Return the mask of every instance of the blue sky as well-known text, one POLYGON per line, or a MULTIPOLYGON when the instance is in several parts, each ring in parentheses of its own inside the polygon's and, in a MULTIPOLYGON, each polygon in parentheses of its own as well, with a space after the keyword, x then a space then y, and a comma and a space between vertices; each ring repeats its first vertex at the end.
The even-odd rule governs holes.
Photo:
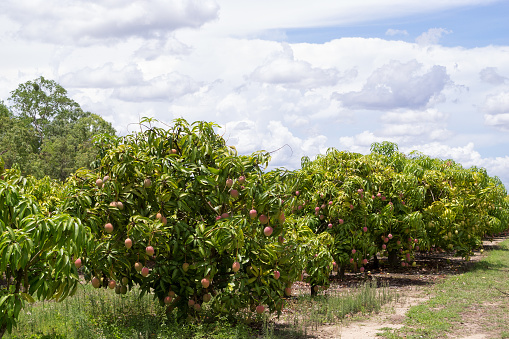
POLYGON ((285 30, 287 42, 294 43, 306 42, 311 43, 323 43, 335 39, 347 37, 377 38, 399 40, 412 42, 423 32, 436 26, 452 32, 443 37, 440 41, 441 46, 455 47, 459 46, 467 48, 483 47, 489 45, 509 45, 509 1, 503 1, 487 5, 473 6, 467 6, 463 8, 456 8, 443 11, 413 15, 401 18, 373 21, 346 26, 303 28, 291 28, 285 30), (386 34, 388 29, 406 31, 408 35, 397 34, 391 37, 386 34))
POLYGON ((509 1, 483 0, 360 0, 356 1, 306 0, 134 0, 127 3, 111 0, 82 1, 46 0, 5 0, 0 3, 0 100, 8 101, 9 93, 21 83, 41 76, 58 81, 85 110, 99 114, 112 123, 120 134, 129 133, 131 124, 146 115, 168 122, 177 117, 183 117, 190 121, 205 120, 220 124, 226 139, 242 153, 283 148, 273 154, 272 166, 299 168, 302 155, 313 157, 330 147, 368 154, 371 143, 387 140, 396 142, 403 153, 418 150, 428 155, 457 161, 466 166, 485 167, 490 175, 499 176, 507 186, 509 182, 509 33, 509 1))

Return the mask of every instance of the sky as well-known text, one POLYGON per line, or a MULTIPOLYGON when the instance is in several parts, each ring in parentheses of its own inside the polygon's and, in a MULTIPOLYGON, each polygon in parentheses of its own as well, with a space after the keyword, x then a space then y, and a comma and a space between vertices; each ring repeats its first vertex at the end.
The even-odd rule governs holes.
POLYGON ((141 117, 153 117, 167 123, 176 118, 211 121, 220 125, 219 133, 242 154, 262 150, 273 151, 271 167, 299 168, 302 155, 312 158, 330 148, 367 154, 373 142, 391 141, 397 143, 401 152, 408 153, 415 150, 430 156, 453 160, 467 166, 485 167, 490 176, 498 176, 509 189, 509 0, 362 0, 354 1, 322 0, 185 0, 1 0, 0 5, 0 97, 7 105, 10 93, 23 83, 42 76, 60 83, 83 109, 101 115, 122 135, 135 131, 141 117))

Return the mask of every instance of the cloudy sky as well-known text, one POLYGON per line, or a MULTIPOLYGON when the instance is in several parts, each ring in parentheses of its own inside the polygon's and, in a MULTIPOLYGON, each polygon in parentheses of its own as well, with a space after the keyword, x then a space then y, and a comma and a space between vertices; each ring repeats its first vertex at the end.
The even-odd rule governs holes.
POLYGON ((120 134, 128 133, 140 117, 149 116, 168 122, 175 118, 213 121, 224 127, 219 132, 243 154, 262 149, 274 152, 272 165, 298 169, 302 155, 314 156, 330 147, 369 154, 370 143, 387 140, 396 142, 403 153, 418 150, 428 155, 455 160, 466 166, 485 167, 490 175, 497 175, 509 187, 509 0, 367 0, 349 1, 327 0, 129 0, 1 0, 0 8, 0 99, 5 101, 19 84, 41 76, 58 81, 85 110, 99 114, 112 123, 120 134))

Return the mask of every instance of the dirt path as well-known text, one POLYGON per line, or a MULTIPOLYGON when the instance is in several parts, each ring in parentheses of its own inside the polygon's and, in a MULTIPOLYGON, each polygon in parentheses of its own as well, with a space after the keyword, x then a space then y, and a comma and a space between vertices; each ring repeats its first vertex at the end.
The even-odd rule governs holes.
MULTIPOLYGON (((397 329, 402 327, 407 312, 411 307, 425 302, 432 297, 430 293, 432 285, 453 275, 460 274, 470 269, 472 265, 484 256, 478 252, 467 262, 462 259, 448 256, 444 253, 438 253, 422 255, 416 258, 419 267, 410 270, 406 269, 385 271, 381 269, 372 273, 371 277, 387 284, 391 290, 397 293, 399 297, 397 301, 384 306, 381 312, 367 316, 357 316, 342 323, 325 325, 306 330, 306 334, 296 338, 323 339, 343 338, 362 339, 377 338, 377 333, 383 332, 382 328, 387 329, 397 329)), ((335 281, 331 282, 331 288, 341 289, 354 287, 364 281, 367 277, 350 274, 342 281, 335 281)), ((475 323, 462 325, 472 330, 467 336, 454 338, 471 339, 488 338, 487 334, 479 332, 475 323)), ((306 283, 300 283, 295 286, 295 294, 300 295, 308 293, 309 287, 306 283)), ((507 237, 484 241, 484 247, 488 249, 496 246, 507 237)))
POLYGON ((406 312, 408 311, 410 307, 426 302, 431 296, 425 292, 423 287, 414 287, 401 292, 401 297, 399 302, 387 307, 379 314, 373 315, 364 321, 357 322, 353 322, 342 327, 339 330, 338 338, 375 338, 378 333, 382 332, 380 328, 386 328, 397 329, 402 327, 406 312))
MULTIPOLYGON (((336 330, 340 333, 330 332, 330 338, 354 339, 363 339, 376 338, 378 333, 382 332, 380 328, 388 328, 397 329, 403 327, 403 322, 406 312, 413 306, 421 304, 431 298, 428 287, 419 286, 415 286, 408 288, 401 289, 402 294, 401 303, 397 303, 391 308, 386 309, 382 312, 372 316, 365 321, 353 322, 336 330)), ((491 241, 484 241, 484 248, 490 248, 494 247, 507 238, 496 238, 491 241)), ((470 335, 459 337, 462 339, 479 339, 488 337, 487 333, 475 333, 470 335)), ((480 260, 484 256, 480 253, 476 252, 474 257, 470 258, 470 263, 464 263, 467 270, 471 264, 480 260)), ((449 257, 445 260, 458 261, 462 259, 449 257)), ((476 326, 470 326, 466 322, 463 327, 478 327, 476 326)))

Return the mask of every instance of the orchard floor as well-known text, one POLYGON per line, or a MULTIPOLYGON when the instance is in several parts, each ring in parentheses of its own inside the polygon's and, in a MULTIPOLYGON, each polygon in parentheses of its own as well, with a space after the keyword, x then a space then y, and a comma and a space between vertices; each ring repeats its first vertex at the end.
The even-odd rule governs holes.
MULTIPOLYGON (((292 320, 295 313, 290 304, 281 317, 272 319, 274 327, 274 338, 293 338, 314 339, 353 338, 357 339, 370 338, 381 338, 376 335, 389 329, 397 329, 404 326, 405 314, 411 307, 425 302, 432 297, 432 288, 435 284, 451 277, 467 271, 491 249, 497 249, 499 243, 509 237, 509 232, 499 237, 484 241, 484 254, 477 252, 467 261, 457 257, 453 257, 446 253, 420 254, 415 259, 418 267, 395 269, 389 268, 385 269, 383 265, 377 270, 371 269, 370 273, 363 275, 359 274, 347 273, 344 279, 340 280, 336 277, 332 279, 330 288, 320 293, 334 293, 352 290, 366 282, 375 278, 379 285, 385 283, 392 292, 398 296, 397 300, 383 306, 381 311, 375 314, 359 314, 348 317, 340 323, 332 324, 324 324, 307 328, 305 334, 294 335, 288 333, 288 329, 292 327, 292 320)), ((471 315, 464 318, 459 328, 444 337, 451 338, 478 339, 485 338, 500 338, 496 334, 486 330, 486 326, 480 326, 488 320, 483 318, 483 312, 473 309, 471 315)), ((310 285, 303 282, 296 282, 293 287, 292 298, 297 299, 301 296, 310 294, 310 285)), ((509 313, 507 319, 509 323, 509 313)))

